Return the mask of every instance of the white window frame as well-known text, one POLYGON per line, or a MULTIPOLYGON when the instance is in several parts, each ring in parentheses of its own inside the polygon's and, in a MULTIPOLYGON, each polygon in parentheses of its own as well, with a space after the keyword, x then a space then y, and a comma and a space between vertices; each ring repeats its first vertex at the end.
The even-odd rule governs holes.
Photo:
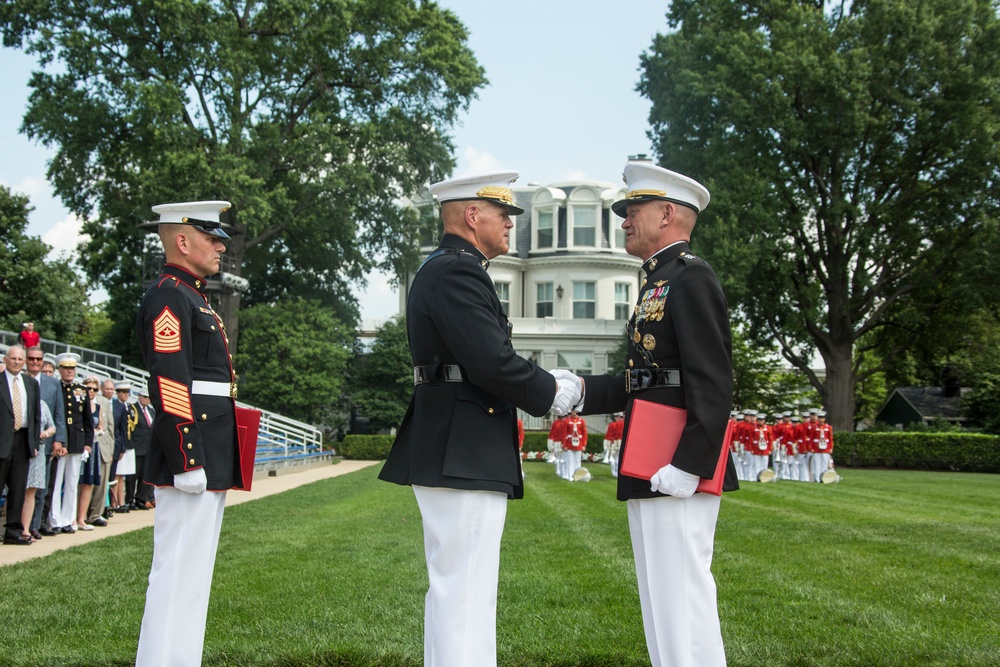
POLYGON ((572 311, 573 319, 595 319, 597 310, 597 286, 595 281, 573 281, 572 286, 573 292, 572 311), (585 305, 589 304, 591 312, 589 316, 577 317, 577 304, 585 305), (586 293, 589 286, 589 299, 586 293), (582 296, 579 294, 583 292, 582 296))

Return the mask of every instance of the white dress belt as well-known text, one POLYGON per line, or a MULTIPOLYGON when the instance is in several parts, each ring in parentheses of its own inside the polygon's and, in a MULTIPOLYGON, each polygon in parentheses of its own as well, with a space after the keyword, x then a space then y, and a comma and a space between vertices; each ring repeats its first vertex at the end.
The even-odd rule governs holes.
POLYGON ((191 386, 191 393, 194 394, 235 398, 236 390, 236 383, 193 380, 191 386))

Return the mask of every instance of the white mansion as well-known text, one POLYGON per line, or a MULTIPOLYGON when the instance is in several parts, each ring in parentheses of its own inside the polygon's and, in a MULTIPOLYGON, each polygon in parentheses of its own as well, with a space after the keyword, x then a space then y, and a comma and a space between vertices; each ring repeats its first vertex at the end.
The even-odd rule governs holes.
MULTIPOLYGON (((491 260, 489 271, 500 299, 513 325, 513 344, 518 353, 548 369, 565 368, 584 373, 623 372, 625 359, 611 359, 608 354, 623 343, 625 327, 637 296, 642 262, 625 253, 621 219, 611 211, 611 203, 626 196, 624 187, 596 181, 570 181, 543 186, 533 183, 512 189, 518 206, 525 212, 514 219, 509 253, 491 260)), ((521 414, 526 428, 545 428, 549 422, 521 414)), ((600 416, 587 417, 588 427, 603 432, 606 422, 600 416)), ((400 313, 404 313, 411 276, 399 282, 408 286, 400 291, 400 313)), ((421 248, 424 257, 435 249, 436 242, 421 248)), ((427 199, 416 206, 430 204, 427 199)))

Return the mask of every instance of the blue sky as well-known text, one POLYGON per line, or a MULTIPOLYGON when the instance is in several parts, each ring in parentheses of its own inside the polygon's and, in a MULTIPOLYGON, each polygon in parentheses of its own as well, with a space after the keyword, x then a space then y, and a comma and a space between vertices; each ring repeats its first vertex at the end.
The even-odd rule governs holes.
MULTIPOLYGON (((652 152, 647 134, 649 103, 636 92, 640 54, 648 50, 656 33, 666 31, 667 1, 638 0, 622 3, 561 0, 512 0, 505 3, 487 3, 480 0, 443 0, 438 4, 452 10, 470 31, 469 43, 490 82, 462 115, 452 132, 458 160, 456 175, 495 169, 514 169, 520 172, 519 184, 583 178, 618 183, 627 155, 652 152)), ((56 200, 45 178, 46 164, 53 152, 18 133, 29 92, 27 84, 35 60, 19 51, 0 47, 0 89, 5 90, 0 108, 0 183, 29 196, 34 209, 28 230, 54 247, 54 253, 71 253, 78 239, 80 224, 56 200)), ((378 320, 395 314, 397 299, 384 276, 375 275, 358 294, 365 320, 378 320)))

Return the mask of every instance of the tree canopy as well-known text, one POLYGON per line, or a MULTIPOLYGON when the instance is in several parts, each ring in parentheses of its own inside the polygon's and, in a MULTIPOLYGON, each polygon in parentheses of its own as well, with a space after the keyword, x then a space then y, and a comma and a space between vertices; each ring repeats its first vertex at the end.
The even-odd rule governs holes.
POLYGON ((401 316, 387 321, 376 330, 376 336, 368 353, 358 357, 351 371, 352 402, 358 413, 368 419, 368 426, 374 432, 399 427, 413 393, 413 366, 409 349, 405 319, 401 316))
POLYGON ((290 297, 274 303, 259 304, 246 308, 243 315, 246 324, 243 347, 234 357, 234 366, 239 377, 240 399, 290 417, 312 423, 332 425, 345 414, 346 371, 354 352, 355 329, 338 320, 330 310, 317 301, 290 297))
POLYGON ((51 261, 46 258, 52 249, 40 239, 27 234, 28 216, 32 209, 26 196, 15 194, 7 186, 0 185, 0 326, 19 332, 24 321, 32 321, 41 337, 72 342, 85 325, 87 295, 85 287, 68 260, 60 259, 51 261))
POLYGON ((715 263, 731 303, 750 324, 750 337, 761 343, 776 341, 784 358, 807 374, 822 397, 836 429, 853 429, 855 383, 865 373, 879 373, 880 367, 865 363, 866 346, 901 313, 926 313, 946 296, 920 287, 930 282, 947 283, 963 271, 971 249, 995 232, 1000 193, 1000 22, 993 0, 869 0, 829 3, 795 0, 673 0, 668 16, 671 33, 657 36, 642 60, 640 91, 652 101, 652 135, 660 163, 705 182, 714 195, 695 232, 694 246, 715 263), (809 369, 815 351, 825 363, 825 379, 809 369), (913 299, 917 291, 936 300, 930 303, 913 299))
MULTIPOLYGON (((314 299, 335 310, 338 319, 352 323, 358 312, 350 288, 380 264, 388 267, 412 250, 414 233, 398 204, 427 183, 451 171, 453 148, 447 131, 486 79, 466 43, 467 31, 452 13, 432 3, 415 0, 87 0, 7 0, 0 9, 4 44, 37 54, 43 67, 31 75, 32 94, 22 128, 29 136, 57 149, 47 175, 67 208, 87 220, 84 230, 90 237, 81 260, 88 274, 109 288, 116 346, 134 338, 130 332, 141 293, 143 233, 135 226, 152 218, 150 206, 160 203, 221 198, 233 203, 227 219, 238 232, 230 246, 236 272, 251 282, 244 298, 250 305, 292 296, 314 299)), ((239 332, 236 307, 223 313, 234 346, 239 332)))

